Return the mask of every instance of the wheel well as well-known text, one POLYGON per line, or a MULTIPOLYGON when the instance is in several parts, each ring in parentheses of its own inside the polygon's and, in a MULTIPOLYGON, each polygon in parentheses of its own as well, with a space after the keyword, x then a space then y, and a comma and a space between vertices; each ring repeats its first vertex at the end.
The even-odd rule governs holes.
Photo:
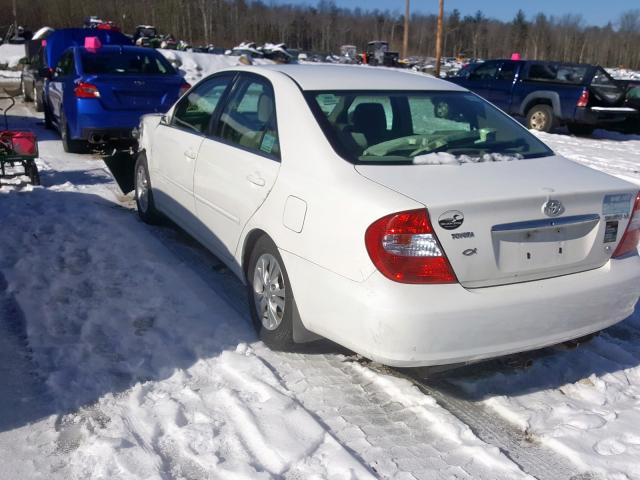
POLYGON ((249 258, 254 246, 260 237, 264 236, 268 236, 267 233, 260 229, 254 229, 246 236, 242 253, 242 269, 246 278, 248 268, 249 258))
POLYGON ((551 100, 544 98, 538 98, 530 101, 527 105, 524 111, 526 116, 532 108, 538 105, 545 105, 550 106, 553 110, 553 105, 551 101, 551 100))
POLYGON ((528 114, 530 110, 534 107, 538 105, 545 105, 549 106, 553 108, 553 106, 551 100, 543 98, 538 98, 530 101, 527 105, 525 109, 525 114, 528 114))

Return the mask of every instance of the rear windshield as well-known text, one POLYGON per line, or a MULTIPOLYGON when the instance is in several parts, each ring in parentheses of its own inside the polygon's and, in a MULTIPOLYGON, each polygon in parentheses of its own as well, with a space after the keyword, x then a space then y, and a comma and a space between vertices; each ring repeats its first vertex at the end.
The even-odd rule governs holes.
POLYGON ((173 74, 176 72, 166 59, 152 50, 148 52, 129 51, 123 50, 112 49, 104 51, 100 51, 93 53, 85 50, 81 52, 82 69, 85 74, 103 74, 126 75, 133 74, 154 75, 173 74))
POLYGON ((305 93, 309 104, 323 130, 337 152, 346 159, 354 163, 432 163, 420 160, 434 153, 450 159, 461 158, 465 161, 485 161, 489 158, 520 159, 547 156, 554 154, 549 148, 505 114, 477 96, 467 92, 430 92, 319 91, 305 93))
POLYGON ((529 80, 576 84, 584 84, 588 68, 587 66, 580 66, 563 64, 547 63, 539 63, 541 64, 531 63, 525 79, 529 80))

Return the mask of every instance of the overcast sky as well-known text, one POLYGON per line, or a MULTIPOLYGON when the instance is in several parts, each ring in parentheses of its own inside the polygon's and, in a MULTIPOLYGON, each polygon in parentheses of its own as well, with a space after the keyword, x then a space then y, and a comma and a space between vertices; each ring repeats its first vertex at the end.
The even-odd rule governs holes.
MULTIPOLYGON (((504 20, 511 20, 520 7, 526 14, 529 19, 539 12, 549 15, 560 16, 567 13, 581 14, 587 24, 596 25, 605 25, 609 20, 615 24, 623 11, 636 8, 640 10, 640 0, 497 0, 445 0, 445 11, 450 11, 456 8, 460 10, 462 15, 473 14, 479 9, 487 16, 504 20)), ((350 8, 375 9, 404 11, 404 0, 334 0, 338 6, 350 8)), ((428 13, 437 13, 438 0, 411 0, 412 11, 418 11, 428 13)), ((315 5, 318 0, 278 0, 278 3, 285 3, 315 5)))

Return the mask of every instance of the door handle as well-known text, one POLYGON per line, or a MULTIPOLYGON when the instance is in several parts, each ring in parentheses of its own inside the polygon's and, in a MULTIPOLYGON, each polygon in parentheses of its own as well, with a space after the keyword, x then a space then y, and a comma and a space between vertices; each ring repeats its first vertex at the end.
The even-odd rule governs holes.
POLYGON ((190 149, 187 149, 184 153, 185 157, 192 160, 195 160, 197 156, 197 154, 194 150, 190 149))
POLYGON ((265 186, 266 183, 264 179, 257 174, 253 175, 254 174, 251 174, 246 177, 248 181, 258 186, 265 186))

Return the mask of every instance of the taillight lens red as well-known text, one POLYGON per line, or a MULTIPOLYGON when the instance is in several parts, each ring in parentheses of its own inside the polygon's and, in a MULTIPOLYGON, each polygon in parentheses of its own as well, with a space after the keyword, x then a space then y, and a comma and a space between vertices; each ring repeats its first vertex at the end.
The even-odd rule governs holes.
POLYGON ((456 283, 457 279, 435 235, 426 208, 395 213, 384 217, 371 224, 365 234, 365 241, 367 250, 372 261, 378 270, 386 277, 397 282, 415 284, 433 284, 456 283))
POLYGON ((100 93, 97 86, 93 84, 85 82, 81 82, 76 85, 74 91, 76 98, 100 98, 100 93))
POLYGON ((640 193, 638 193, 631 216, 629 223, 619 244, 612 256, 612 258, 618 258, 637 251, 640 241, 640 193))
POLYGON ((179 95, 181 96, 188 91, 191 87, 191 86, 189 83, 185 82, 180 86, 179 95))
POLYGON ((587 88, 583 88, 581 95, 576 105, 578 107, 587 107, 589 100, 589 92, 587 88))

